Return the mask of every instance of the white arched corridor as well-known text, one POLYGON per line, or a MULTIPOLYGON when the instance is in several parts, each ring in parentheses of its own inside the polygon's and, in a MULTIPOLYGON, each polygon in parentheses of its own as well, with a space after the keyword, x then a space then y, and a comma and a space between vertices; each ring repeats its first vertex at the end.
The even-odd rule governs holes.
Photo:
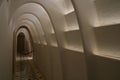
POLYGON ((119 38, 120 30, 119 25, 120 1, 118 0, 1 0, 0 3, 0 61, 0 80, 58 80, 119 80, 120 78, 120 49, 120 36, 119 38))

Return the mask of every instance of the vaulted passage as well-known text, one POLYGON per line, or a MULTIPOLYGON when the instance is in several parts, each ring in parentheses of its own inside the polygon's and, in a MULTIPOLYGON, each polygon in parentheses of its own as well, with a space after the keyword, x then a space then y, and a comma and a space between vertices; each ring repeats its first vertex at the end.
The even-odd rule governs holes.
POLYGON ((43 78, 41 74, 36 67, 33 61, 33 53, 32 44, 32 40, 28 31, 26 30, 28 29, 22 28, 21 29, 20 28, 16 34, 16 38, 15 40, 16 44, 14 43, 16 47, 14 51, 15 51, 14 54, 15 58, 14 69, 15 74, 14 76, 14 80, 43 80, 43 78))
POLYGON ((0 80, 120 80, 120 0, 0 0, 0 80))

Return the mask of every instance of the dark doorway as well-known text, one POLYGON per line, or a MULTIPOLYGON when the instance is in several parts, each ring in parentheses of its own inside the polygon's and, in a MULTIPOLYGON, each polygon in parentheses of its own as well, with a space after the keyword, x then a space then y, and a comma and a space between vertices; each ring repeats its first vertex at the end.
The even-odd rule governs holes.
POLYGON ((19 53, 22 54, 20 53, 24 54, 25 50, 25 37, 24 33, 19 33, 19 35, 17 37, 17 53, 19 53))

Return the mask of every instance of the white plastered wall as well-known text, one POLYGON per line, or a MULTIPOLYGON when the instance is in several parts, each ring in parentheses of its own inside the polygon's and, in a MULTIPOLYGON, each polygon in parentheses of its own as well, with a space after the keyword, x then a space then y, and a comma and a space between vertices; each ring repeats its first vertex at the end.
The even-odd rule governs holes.
POLYGON ((7 1, 5 0, 1 0, 0 3, 0 80, 12 80, 12 52, 11 54, 12 50, 11 42, 12 40, 9 33, 10 33, 9 29, 10 29, 8 26, 8 17, 9 19, 8 14, 9 16, 8 9, 9 5, 7 1))

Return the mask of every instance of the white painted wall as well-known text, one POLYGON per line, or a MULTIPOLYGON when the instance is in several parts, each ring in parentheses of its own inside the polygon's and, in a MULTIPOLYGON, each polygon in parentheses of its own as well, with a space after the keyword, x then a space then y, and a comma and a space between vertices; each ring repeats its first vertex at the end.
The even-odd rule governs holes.
POLYGON ((8 6, 9 8, 8 3, 6 0, 3 0, 0 6, 0 80, 12 80, 12 54, 13 56, 12 52, 12 48, 11 43, 12 45, 12 40, 10 34, 10 29, 8 25, 8 20, 9 16, 8 18, 9 13, 8 12, 8 6))

